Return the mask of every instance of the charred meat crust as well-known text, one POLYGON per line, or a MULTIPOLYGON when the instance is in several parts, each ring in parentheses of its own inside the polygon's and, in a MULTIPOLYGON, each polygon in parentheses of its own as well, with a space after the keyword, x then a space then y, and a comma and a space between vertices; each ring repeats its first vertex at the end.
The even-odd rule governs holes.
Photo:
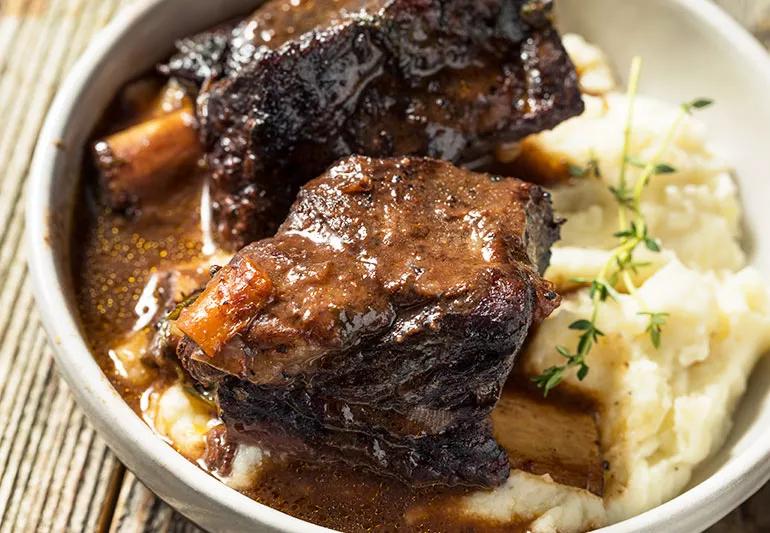
POLYGON ((460 424, 438 434, 395 436, 387 430, 363 424, 339 423, 345 419, 337 413, 332 415, 325 412, 327 405, 300 386, 284 389, 262 386, 228 377, 220 388, 219 399, 225 421, 237 437, 255 441, 260 445, 289 451, 319 461, 343 463, 356 468, 363 468, 376 474, 395 477, 413 486, 436 484, 457 485, 498 486, 507 479, 510 468, 508 458, 492 436, 491 425, 488 420, 460 424))
POLYGON ((203 296, 183 312, 177 324, 187 335, 177 351, 184 367, 201 383, 217 388, 222 417, 232 430, 263 445, 324 460, 347 461, 415 485, 431 484, 495 486, 507 478, 509 467, 504 454, 490 433, 488 418, 531 326, 546 317, 558 304, 558 297, 540 274, 547 265, 550 246, 558 236, 547 192, 519 180, 474 173, 440 161, 418 158, 373 159, 355 156, 343 160, 304 187, 276 236, 246 246, 209 283, 203 296), (255 310, 247 323, 240 312, 217 311, 214 317, 238 316, 232 323, 219 325, 233 334, 206 351, 191 339, 212 324, 203 315, 204 327, 198 327, 199 306, 217 307, 216 295, 223 295, 219 305, 255 310), (269 279, 270 294, 247 288, 235 295, 232 288, 245 285, 240 277, 245 270, 269 279))
POLYGON ((214 80, 222 76, 227 72, 228 59, 231 55, 232 41, 239 32, 240 25, 238 21, 232 21, 220 25, 203 33, 180 39, 175 44, 177 51, 167 62, 158 66, 158 71, 181 82, 192 94, 196 94, 206 79, 214 80))
POLYGON ((553 126, 583 110, 574 69, 550 21, 550 1, 525 0, 440 0, 308 1, 281 16, 283 0, 271 0, 226 38, 221 31, 182 42, 182 54, 168 65, 166 72, 202 83, 197 105, 202 135, 213 177, 212 195, 219 240, 235 250, 259 237, 272 234, 281 215, 285 214, 298 188, 340 157, 352 154, 373 156, 422 155, 465 164, 491 152, 497 143, 515 140, 553 126), (294 32, 275 35, 280 20, 297 15, 279 27, 291 27, 294 32), (267 42, 258 40, 263 31, 275 36, 267 42))

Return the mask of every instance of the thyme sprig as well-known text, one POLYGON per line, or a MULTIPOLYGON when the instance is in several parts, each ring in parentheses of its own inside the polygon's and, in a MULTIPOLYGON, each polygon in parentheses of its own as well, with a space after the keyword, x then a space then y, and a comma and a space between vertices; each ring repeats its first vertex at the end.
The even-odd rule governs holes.
POLYGON ((595 156, 592 155, 585 166, 570 164, 568 166, 568 172, 571 177, 593 177, 598 179, 602 178, 598 162, 595 156))
MULTIPOLYGON (((659 240, 650 235, 648 226, 641 212, 641 196, 653 175, 676 173, 676 168, 660 159, 670 146, 684 118, 695 110, 704 108, 712 104, 711 100, 702 98, 681 104, 677 115, 651 159, 644 161, 630 154, 631 137, 635 103, 642 61, 636 56, 632 61, 627 92, 628 108, 624 130, 621 165, 617 185, 609 189, 617 203, 619 230, 613 234, 618 242, 595 278, 574 280, 588 286, 592 309, 590 319, 580 319, 570 323, 569 328, 581 332, 574 350, 561 345, 555 347, 558 354, 566 360, 563 364, 551 366, 532 379, 543 390, 545 395, 563 380, 567 371, 577 367, 576 377, 581 381, 590 373, 586 359, 593 347, 604 334, 596 325, 601 305, 609 298, 617 300, 619 295, 617 288, 622 285, 630 295, 637 291, 631 275, 650 263, 639 261, 634 256, 641 245, 653 253, 661 250, 659 240), (637 179, 630 183, 628 174, 629 165, 641 169, 637 179)), ((646 331, 655 349, 660 346, 662 330, 668 315, 661 312, 643 311, 638 314, 649 317, 646 331)), ((596 160, 593 156, 585 167, 569 168, 572 176, 601 176, 596 160)))

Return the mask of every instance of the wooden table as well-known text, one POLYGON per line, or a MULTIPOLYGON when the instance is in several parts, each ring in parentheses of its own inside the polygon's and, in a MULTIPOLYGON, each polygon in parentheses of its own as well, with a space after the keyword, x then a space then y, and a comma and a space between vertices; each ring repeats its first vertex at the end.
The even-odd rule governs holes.
MULTIPOLYGON (((55 90, 93 34, 133 0, 0 0, 0 179, 0 395, 0 531, 108 531, 123 532, 148 531, 200 531, 143 487, 116 459, 79 410, 53 365, 52 356, 33 304, 23 250, 23 191, 35 142, 55 90)), ((713 533, 770 531, 770 485, 712 529, 713 533)))

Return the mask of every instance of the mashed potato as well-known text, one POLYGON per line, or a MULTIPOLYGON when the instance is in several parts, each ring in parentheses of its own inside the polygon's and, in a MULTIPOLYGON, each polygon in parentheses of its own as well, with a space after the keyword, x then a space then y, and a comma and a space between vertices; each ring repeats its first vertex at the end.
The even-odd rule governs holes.
POLYGON ((159 434, 169 440, 176 449, 190 460, 197 460, 204 454, 206 443, 206 436, 208 431, 220 423, 215 407, 181 384, 177 383, 160 391, 150 388, 144 396, 142 408, 145 419, 159 434))
MULTIPOLYGON (((582 383, 572 376, 568 380, 581 389, 593 393, 601 402, 600 429, 603 454, 609 465, 605 495, 609 521, 616 521, 646 510, 676 495, 688 482, 694 467, 720 446, 729 428, 731 411, 745 387, 747 377, 757 359, 768 347, 770 340, 770 296, 764 283, 752 269, 745 269, 737 273, 696 272, 674 258, 644 281, 636 296, 622 295, 617 302, 607 301, 599 315, 598 326, 606 335, 590 354, 591 372, 582 383), (646 331, 647 319, 637 313, 646 309, 669 313, 658 350, 653 346, 646 331)), ((591 302, 586 290, 580 290, 568 296, 558 311, 539 330, 524 359, 527 372, 536 374, 559 361, 554 345, 575 346, 576 333, 567 327, 573 320, 590 316, 591 302)))
MULTIPOLYGON (((741 210, 736 187, 727 168, 709 145, 704 126, 694 117, 686 118, 662 160, 677 169, 674 173, 654 176, 642 199, 641 208, 652 235, 661 240, 662 252, 641 251, 638 258, 651 263, 636 274, 637 292, 602 304, 597 326, 606 334, 589 354, 590 373, 582 383, 572 374, 567 381, 597 398, 601 404, 600 425, 602 451, 608 463, 604 501, 609 522, 622 520, 669 500, 686 486, 694 468, 720 446, 729 430, 731 413, 758 358, 770 347, 770 290, 757 272, 744 266, 746 260, 739 243, 741 210), (659 349, 654 347, 646 330, 648 319, 640 311, 668 312, 659 349)), ((529 140, 527 148, 540 151, 542 157, 582 166, 595 159, 601 177, 586 176, 553 189, 555 209, 567 219, 546 276, 564 290, 574 286, 573 278, 594 277, 606 261, 618 227, 616 203, 607 186, 615 185, 621 164, 623 135, 628 103, 624 94, 594 90, 586 98, 587 112, 529 140)), ((568 293, 559 309, 539 329, 522 361, 528 374, 537 375, 551 365, 563 363, 554 346, 575 347, 578 333, 568 327, 574 320, 590 317, 592 306, 587 288, 568 293)), ((677 113, 677 106, 640 96, 636 100, 630 153, 643 161, 651 158, 677 113)), ((577 36, 567 36, 565 42, 580 72, 610 72, 601 63, 602 54, 577 36)), ((590 82, 596 87, 612 87, 611 83, 590 82)), ((639 170, 631 168, 630 179, 637 178, 639 170)))
POLYGON ((538 476, 525 472, 514 470, 505 484, 493 491, 485 491, 476 493, 464 498, 463 507, 465 513, 502 522, 510 521, 512 516, 524 520, 532 520, 528 529, 533 533, 546 533, 556 531, 563 533, 579 532, 601 526, 605 521, 605 511, 603 507, 602 500, 588 491, 555 483, 548 475, 538 476))

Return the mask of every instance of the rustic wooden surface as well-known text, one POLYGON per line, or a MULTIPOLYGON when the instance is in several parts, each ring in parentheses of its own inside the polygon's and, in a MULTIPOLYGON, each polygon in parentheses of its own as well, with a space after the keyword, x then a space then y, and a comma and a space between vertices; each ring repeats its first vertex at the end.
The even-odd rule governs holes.
MULTIPOLYGON (((181 532, 201 531, 150 493, 114 457, 74 403, 66 387, 55 371, 50 351, 33 305, 23 252, 23 216, 21 200, 32 151, 43 120, 57 86, 94 33, 133 0, 0 0, 0 179, 0 532, 52 531, 181 532)), ((712 529, 713 533, 770 531, 770 485, 712 529)))

